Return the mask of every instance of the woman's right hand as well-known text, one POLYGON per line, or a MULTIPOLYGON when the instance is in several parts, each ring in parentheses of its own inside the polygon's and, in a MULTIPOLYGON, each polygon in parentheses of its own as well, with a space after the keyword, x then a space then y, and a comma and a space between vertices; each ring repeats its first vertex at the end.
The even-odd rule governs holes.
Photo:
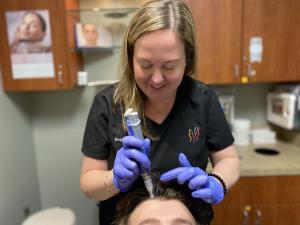
POLYGON ((118 150, 114 163, 113 172, 113 185, 117 188, 122 192, 128 191, 131 186, 138 177, 142 173, 142 169, 150 172, 151 167, 151 163, 147 155, 148 155, 150 148, 150 139, 147 138, 143 140, 137 138, 133 136, 127 136, 122 139, 123 146, 118 150))

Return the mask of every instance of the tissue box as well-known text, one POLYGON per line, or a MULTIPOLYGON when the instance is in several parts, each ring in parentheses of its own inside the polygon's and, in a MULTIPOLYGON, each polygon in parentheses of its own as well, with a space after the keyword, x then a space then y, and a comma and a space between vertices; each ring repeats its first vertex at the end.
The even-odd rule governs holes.
POLYGON ((264 129, 255 129, 250 131, 251 140, 253 144, 275 144, 277 142, 276 137, 276 133, 273 131, 267 128, 262 128, 264 129))

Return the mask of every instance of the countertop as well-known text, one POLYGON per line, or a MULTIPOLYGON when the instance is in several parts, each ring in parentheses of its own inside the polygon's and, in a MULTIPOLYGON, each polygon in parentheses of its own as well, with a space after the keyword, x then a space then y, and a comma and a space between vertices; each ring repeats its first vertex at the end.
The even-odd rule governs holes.
MULTIPOLYGON (((247 146, 235 146, 241 159, 241 177, 260 176, 279 176, 296 175, 300 175, 300 147, 295 145, 280 141, 275 144, 264 144, 256 145, 252 144, 247 146), (267 148, 279 150, 279 154, 275 155, 265 155, 254 152, 256 148, 267 148)), ((212 170, 211 169, 211 165, 208 166, 208 171, 212 170)))

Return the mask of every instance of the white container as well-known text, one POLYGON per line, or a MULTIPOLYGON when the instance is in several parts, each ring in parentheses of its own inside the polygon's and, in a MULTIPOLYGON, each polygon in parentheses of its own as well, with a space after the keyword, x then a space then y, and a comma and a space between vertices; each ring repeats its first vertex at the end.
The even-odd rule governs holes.
POLYGON ((74 213, 70 208, 52 207, 54 208, 50 208, 39 211, 29 216, 22 224, 23 225, 75 225, 76 223, 76 218, 74 213))
POLYGON ((86 86, 88 83, 88 75, 87 71, 78 71, 77 74, 77 82, 78 86, 86 86))
POLYGON ((254 129, 250 131, 251 141, 254 144, 275 144, 277 142, 276 139, 276 133, 268 128, 262 128, 258 129, 254 129))
POLYGON ((251 126, 250 120, 246 119, 234 119, 232 123, 233 135, 235 139, 235 142, 233 142, 237 145, 245 146, 250 144, 250 124, 251 126))

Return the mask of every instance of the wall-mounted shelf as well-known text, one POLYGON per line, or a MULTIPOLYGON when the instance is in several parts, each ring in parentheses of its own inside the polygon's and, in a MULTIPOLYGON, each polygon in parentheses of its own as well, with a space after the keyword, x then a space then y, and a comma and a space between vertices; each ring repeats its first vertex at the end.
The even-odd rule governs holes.
POLYGON ((118 8, 100 8, 82 9, 83 8, 77 9, 71 9, 67 10, 67 13, 78 13, 83 14, 81 13, 97 14, 101 14, 109 18, 114 19, 121 19, 128 16, 130 14, 135 12, 138 8, 137 7, 123 8, 125 7, 120 7, 118 8))
POLYGON ((97 80, 99 81, 94 81, 88 82, 86 86, 91 87, 95 86, 110 85, 115 83, 119 81, 120 80, 97 80))

